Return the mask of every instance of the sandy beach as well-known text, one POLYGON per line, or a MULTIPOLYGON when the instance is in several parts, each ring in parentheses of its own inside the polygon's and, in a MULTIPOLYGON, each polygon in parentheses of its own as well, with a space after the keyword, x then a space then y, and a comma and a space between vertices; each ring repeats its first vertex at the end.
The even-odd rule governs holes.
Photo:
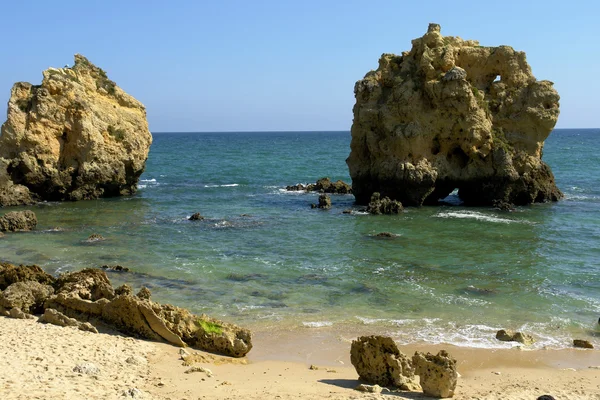
MULTIPOLYGON (((197 362, 182 362, 179 348, 165 344, 126 337, 113 332, 97 334, 39 323, 34 320, 20 320, 0 317, 0 354, 0 390, 3 399, 117 399, 128 398, 151 399, 364 399, 392 398, 407 399, 427 398, 421 393, 391 391, 380 394, 364 394, 353 389, 360 383, 349 359, 349 339, 326 329, 307 329, 257 333, 253 349, 246 359, 232 359, 187 348, 197 362), (185 373, 193 368, 197 371, 185 373)), ((445 347, 458 361, 459 380, 454 399, 534 399, 548 393, 558 399, 600 399, 600 353, 596 350, 564 350, 474 349, 443 346, 401 346, 403 352, 410 354, 416 350, 433 352, 445 347)))

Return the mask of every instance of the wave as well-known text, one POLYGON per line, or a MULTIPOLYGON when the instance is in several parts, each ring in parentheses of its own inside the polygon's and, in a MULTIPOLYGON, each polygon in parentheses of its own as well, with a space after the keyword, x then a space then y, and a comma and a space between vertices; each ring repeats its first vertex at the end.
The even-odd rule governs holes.
POLYGON ((152 178, 153 179, 140 179, 138 184, 137 186, 138 190, 146 189, 149 186, 153 187, 154 186, 158 186, 160 185, 156 179, 152 178))
POLYGON ((448 212, 441 212, 433 216, 439 218, 474 219, 480 221, 498 223, 503 223, 508 224, 513 223, 517 223, 532 224, 528 221, 518 220, 503 218, 474 211, 450 211, 448 212))
POLYGON ((303 327, 312 328, 329 327, 333 325, 333 323, 329 321, 316 321, 312 322, 302 322, 303 327))
POLYGON ((234 184, 212 184, 204 185, 205 188, 209 188, 226 187, 236 187, 240 185, 236 183, 232 183, 234 184))

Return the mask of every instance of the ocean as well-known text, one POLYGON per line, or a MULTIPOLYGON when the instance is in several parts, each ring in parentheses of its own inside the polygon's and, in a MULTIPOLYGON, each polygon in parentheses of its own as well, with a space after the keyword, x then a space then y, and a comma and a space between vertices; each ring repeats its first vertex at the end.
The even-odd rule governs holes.
MULTIPOLYGON (((538 339, 534 347, 569 348, 573 338, 584 338, 600 346, 600 151, 600 129, 562 129, 552 132, 544 147, 544 159, 551 167, 566 198, 558 203, 519 207, 513 212, 503 212, 490 207, 466 208, 456 204, 411 208, 397 216, 373 216, 362 213, 342 214, 354 205, 352 195, 333 195, 331 210, 310 209, 319 194, 284 191, 286 185, 313 182, 322 177, 350 181, 345 161, 349 153, 350 132, 161 133, 155 133, 146 169, 135 196, 68 203, 45 203, 32 207, 40 222, 35 232, 9 234, 0 240, 0 259, 11 263, 38 264, 51 273, 117 264, 130 268, 133 272, 108 274, 114 284, 131 283, 137 291, 143 284, 151 289, 154 300, 178 305, 260 331, 290 329, 360 328, 374 333, 390 335, 400 343, 451 343, 459 346, 496 348, 512 346, 494 339, 496 330, 506 327, 531 333, 538 339), (90 243, 86 240, 91 233, 101 234, 106 240, 90 243), (198 211, 207 219, 189 222, 188 217, 198 211), (381 231, 396 235, 390 238, 376 237, 381 231)), ((25 209, 16 206, 1 211, 25 209)))

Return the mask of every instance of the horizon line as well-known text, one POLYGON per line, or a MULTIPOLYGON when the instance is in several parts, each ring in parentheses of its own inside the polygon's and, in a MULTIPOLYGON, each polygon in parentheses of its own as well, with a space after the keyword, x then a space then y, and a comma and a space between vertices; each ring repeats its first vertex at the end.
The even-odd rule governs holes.
MULTIPOLYGON (((235 130, 213 131, 149 131, 153 134, 170 133, 197 133, 201 134, 208 133, 308 133, 321 132, 325 133, 342 132, 349 132, 352 130, 348 129, 349 130, 257 130, 239 131, 235 130)), ((600 129, 600 127, 589 127, 587 128, 555 128, 551 131, 560 130, 589 130, 600 129)))

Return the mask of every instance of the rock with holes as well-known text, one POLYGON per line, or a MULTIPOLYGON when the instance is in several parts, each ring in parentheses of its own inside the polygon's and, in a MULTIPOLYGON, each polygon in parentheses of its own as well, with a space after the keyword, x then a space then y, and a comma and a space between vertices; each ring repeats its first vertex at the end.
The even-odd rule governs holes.
POLYGON ((442 350, 436 355, 429 353, 425 354, 420 352, 416 352, 412 359, 412 363, 415 369, 415 373, 420 376, 420 383, 423 389, 424 394, 428 396, 442 398, 453 397, 456 386, 458 377, 456 369, 456 360, 449 355, 446 351, 442 350))
POLYGON ((0 290, 3 290, 12 284, 17 282, 34 281, 42 284, 53 285, 55 281, 55 278, 42 270, 42 268, 36 265, 31 265, 27 266, 23 265, 18 266, 8 263, 0 263, 0 290))
POLYGON ((34 212, 29 210, 19 211, 9 212, 0 217, 0 232, 15 231, 30 231, 36 228, 37 222, 37 218, 34 212))
POLYGON ((50 286, 34 281, 24 281, 22 282, 17 282, 12 284, 0 294, 0 306, 7 310, 14 308, 19 309, 25 313, 32 314, 38 314, 43 312, 44 302, 54 293, 54 289, 50 286))
POLYGON ((351 347, 351 363, 355 368, 360 378, 370 384, 374 384, 382 386, 391 386, 406 390, 416 391, 420 390, 419 384, 415 378, 414 371, 411 363, 411 359, 400 351, 395 343, 390 337, 378 336, 363 336, 353 341, 351 347))
POLYGON ((44 71, 41 85, 19 82, 14 85, 11 91, 6 122, 2 125, 0 139, 0 206, 28 204, 38 200, 76 200, 133 194, 136 190, 138 180, 144 169, 152 138, 148 128, 145 106, 126 93, 107 77, 105 72, 80 55, 75 55, 75 65, 71 68, 50 68, 44 71))
POLYGON ((441 35, 439 25, 431 24, 425 36, 412 41, 412 49, 399 55, 383 54, 376 71, 371 71, 355 85, 354 121, 352 127, 351 151, 347 161, 352 181, 352 189, 358 204, 368 204, 374 191, 408 206, 436 203, 458 187, 458 194, 466 205, 491 205, 495 200, 516 205, 557 200, 562 197, 550 169, 541 159, 544 142, 556 123, 559 113, 559 97, 551 82, 535 80, 524 54, 508 46, 480 46, 477 41, 441 35))

